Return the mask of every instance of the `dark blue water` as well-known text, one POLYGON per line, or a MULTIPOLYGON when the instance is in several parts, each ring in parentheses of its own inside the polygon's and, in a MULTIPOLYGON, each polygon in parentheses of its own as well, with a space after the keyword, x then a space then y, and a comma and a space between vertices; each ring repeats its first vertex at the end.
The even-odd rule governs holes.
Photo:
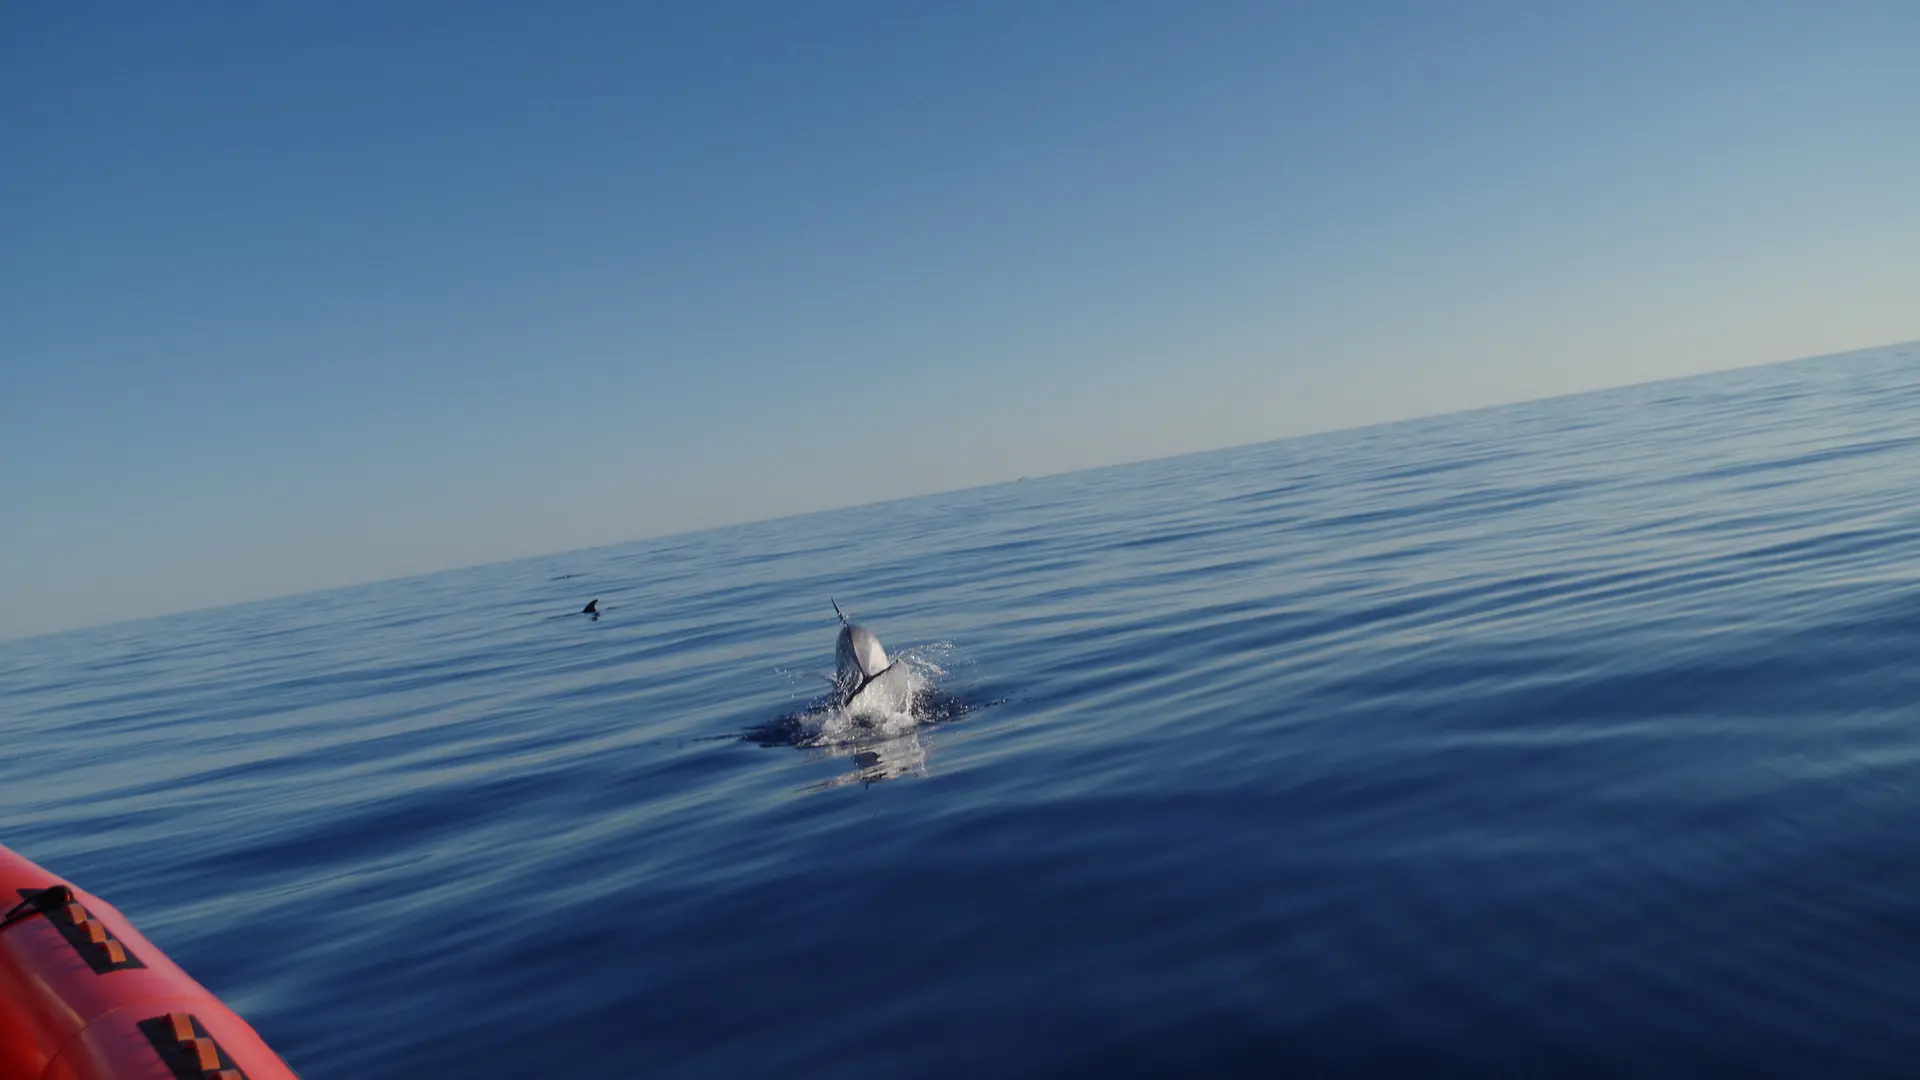
POLYGON ((1908 346, 1190 456, 0 645, 0 840, 102 894, 240 1011, 307 1077, 833 1076, 1338 1072, 1809 1077, 1920 1074, 1920 348, 1908 346), (831 594, 921 667, 948 720, 868 730, 806 715, 832 666, 831 594), (552 619, 598 595, 605 617, 552 619))

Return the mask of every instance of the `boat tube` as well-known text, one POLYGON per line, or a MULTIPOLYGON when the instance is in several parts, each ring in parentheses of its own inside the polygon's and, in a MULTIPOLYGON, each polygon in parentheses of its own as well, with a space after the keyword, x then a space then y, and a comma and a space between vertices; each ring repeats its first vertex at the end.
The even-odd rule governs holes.
POLYGON ((261 1040, 252 1027, 164 955, 109 904, 55 876, 4 846, 0 846, 0 977, 0 1080, 297 1080, 297 1075, 261 1040))

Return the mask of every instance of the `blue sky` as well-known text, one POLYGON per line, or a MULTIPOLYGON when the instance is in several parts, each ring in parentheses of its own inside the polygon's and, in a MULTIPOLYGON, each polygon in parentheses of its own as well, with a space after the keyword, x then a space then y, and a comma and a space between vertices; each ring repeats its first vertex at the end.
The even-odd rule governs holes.
POLYGON ((1920 337, 1920 4, 863 4, 139 5, 15 9, 0 40, 0 637, 26 634, 897 496, 1920 337))

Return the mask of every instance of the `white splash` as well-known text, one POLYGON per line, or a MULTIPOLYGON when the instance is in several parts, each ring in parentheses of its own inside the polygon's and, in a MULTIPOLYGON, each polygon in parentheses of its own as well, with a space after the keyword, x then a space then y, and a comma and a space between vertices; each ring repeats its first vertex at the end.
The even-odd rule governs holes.
POLYGON ((928 692, 947 671, 931 656, 940 646, 910 648, 896 654, 893 665, 867 685, 845 705, 827 704, 801 717, 809 732, 808 745, 825 746, 843 742, 865 742, 897 736, 917 729, 926 719, 920 708, 928 692))
POLYGON ((797 717, 801 730, 794 744, 824 757, 850 759, 857 768, 814 787, 825 788, 855 783, 869 783, 906 775, 926 776, 928 751, 919 729, 934 719, 924 709, 929 693, 947 672, 935 658, 951 649, 946 643, 905 649, 895 655, 893 666, 869 684, 847 704, 825 703, 797 717))

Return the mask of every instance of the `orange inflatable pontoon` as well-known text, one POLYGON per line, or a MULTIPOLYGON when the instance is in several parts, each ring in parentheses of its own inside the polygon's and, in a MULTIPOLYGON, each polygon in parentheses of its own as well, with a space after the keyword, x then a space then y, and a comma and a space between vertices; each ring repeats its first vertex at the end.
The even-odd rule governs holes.
POLYGON ((261 1039, 249 1025, 153 946, 112 906, 58 878, 5 847, 0 847, 0 988, 0 1080, 297 1080, 296 1075, 261 1039))

